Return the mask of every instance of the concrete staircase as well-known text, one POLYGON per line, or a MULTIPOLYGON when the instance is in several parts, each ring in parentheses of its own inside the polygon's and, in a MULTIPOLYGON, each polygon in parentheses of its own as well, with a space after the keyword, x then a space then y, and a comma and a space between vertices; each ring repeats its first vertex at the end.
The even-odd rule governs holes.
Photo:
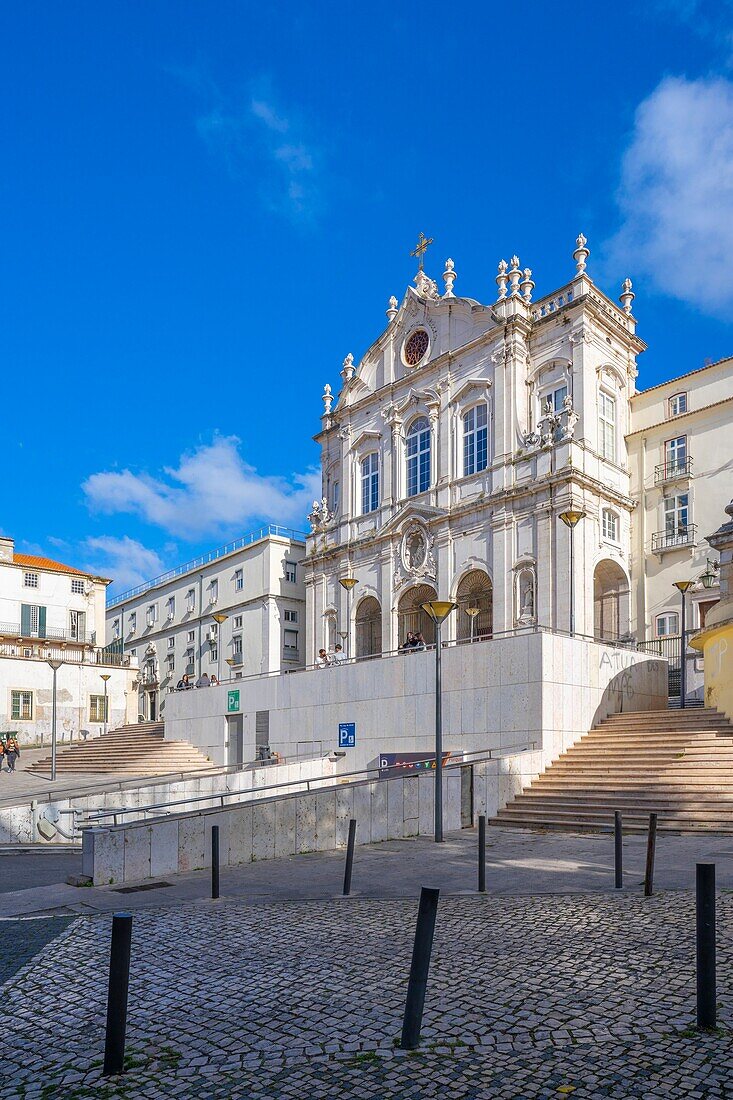
POLYGON ((649 812, 658 813, 658 829, 685 832, 708 831, 733 833, 733 727, 728 719, 714 709, 698 707, 654 712, 630 712, 609 716, 567 751, 497 815, 491 824, 572 831, 605 829, 613 825, 614 810, 622 811, 624 830, 639 832, 647 828, 649 812))
MULTIPOLYGON (((57 753, 57 774, 80 773, 89 774, 110 773, 140 776, 158 775, 211 768, 212 764, 199 750, 186 742, 165 740, 163 722, 145 722, 122 726, 98 737, 69 747, 57 753)), ((48 756, 32 765, 27 771, 49 773, 52 758, 48 756)))

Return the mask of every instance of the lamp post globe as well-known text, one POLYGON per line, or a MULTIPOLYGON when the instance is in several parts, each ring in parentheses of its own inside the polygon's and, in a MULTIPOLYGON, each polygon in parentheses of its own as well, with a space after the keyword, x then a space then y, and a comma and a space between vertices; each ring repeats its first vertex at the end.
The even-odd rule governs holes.
MULTIPOLYGON (((221 658, 222 644, 221 631, 217 630, 217 678, 219 682, 221 679, 221 658)), ((221 612, 212 613, 212 617, 219 627, 228 619, 228 614, 221 612)))
POLYGON ((577 525, 587 515, 583 510, 571 508, 560 514, 559 518, 568 527, 570 540, 569 567, 570 574, 569 593, 570 608, 569 619, 569 632, 572 638, 575 632, 574 580, 574 532, 577 525))
POLYGON ((350 634, 351 628, 351 594, 353 589, 357 583, 357 579, 351 576, 339 578, 339 583, 346 592, 347 596, 347 629, 345 633, 346 647, 346 657, 351 658, 350 634))
POLYGON ((100 674, 104 684, 104 733, 108 733, 108 703, 107 686, 108 682, 111 677, 111 674, 108 673, 104 674, 100 674))
POLYGON ((435 746, 434 835, 435 842, 443 842, 442 783, 442 703, 441 658, 442 645, 441 638, 441 626, 451 612, 456 609, 457 604, 452 601, 433 600, 423 603, 421 607, 433 621, 435 625, 435 746))

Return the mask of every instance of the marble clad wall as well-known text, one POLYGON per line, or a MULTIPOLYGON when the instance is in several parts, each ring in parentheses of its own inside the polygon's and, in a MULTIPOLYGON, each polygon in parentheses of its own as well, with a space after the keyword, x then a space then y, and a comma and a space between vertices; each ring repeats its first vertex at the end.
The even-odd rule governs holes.
MULTIPOLYGON (((667 706, 666 663, 648 655, 582 638, 535 631, 443 650, 443 719, 445 748, 456 753, 499 749, 513 751, 541 745, 548 760, 554 758, 606 714, 619 709, 654 709, 667 706)), ((338 748, 338 723, 356 723, 356 747, 346 750, 346 770, 369 768, 383 752, 431 751, 433 741, 435 653, 428 651, 364 661, 333 668, 236 681, 246 736, 254 742, 255 712, 268 711, 271 748, 292 760, 301 745, 315 740, 325 753, 338 748)), ((227 685, 223 687, 172 695, 166 709, 166 736, 190 741, 222 763, 226 725, 227 685)))
MULTIPOLYGON (((84 830, 83 871, 97 884, 138 882, 210 866, 211 826, 220 826, 220 858, 222 866, 316 851, 335 850, 346 846, 349 818, 356 817, 358 844, 432 834, 434 779, 430 772, 337 786, 316 792, 300 793, 136 823, 84 830)), ((535 751, 474 765, 474 812, 492 814, 542 770, 541 754, 535 751)), ((449 768, 443 775, 444 830, 461 829, 461 768, 449 768)))

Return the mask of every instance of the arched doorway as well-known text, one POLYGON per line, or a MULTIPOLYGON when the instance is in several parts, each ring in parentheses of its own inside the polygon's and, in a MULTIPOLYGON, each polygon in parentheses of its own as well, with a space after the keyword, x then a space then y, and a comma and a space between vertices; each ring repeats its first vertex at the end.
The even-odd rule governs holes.
POLYGON ((355 653, 358 658, 382 654, 382 613, 379 601, 374 596, 368 596, 361 599, 356 609, 355 628, 355 653))
POLYGON ((598 563, 594 571, 594 634, 598 639, 614 640, 627 635, 629 631, 629 582, 624 570, 616 563, 608 559, 598 563))
POLYGON ((459 583, 456 596, 458 607, 456 612, 457 622, 457 640, 462 641, 490 637, 493 629, 493 591, 490 578, 484 570, 474 569, 467 573, 459 583), (478 608, 480 614, 473 616, 473 635, 472 632, 472 618, 467 612, 467 608, 478 608))
POLYGON ((403 645, 408 632, 417 633, 422 633, 427 644, 433 644, 435 640, 435 631, 433 621, 421 607, 423 603, 438 598, 434 589, 430 584, 421 584, 410 588, 404 592, 399 601, 398 608, 398 620, 399 644, 403 645))

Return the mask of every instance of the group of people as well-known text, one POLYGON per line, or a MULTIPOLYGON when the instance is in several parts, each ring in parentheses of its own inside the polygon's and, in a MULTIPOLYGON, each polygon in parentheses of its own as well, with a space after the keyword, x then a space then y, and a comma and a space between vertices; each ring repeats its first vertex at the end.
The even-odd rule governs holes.
POLYGON ((8 737, 0 739, 0 772, 5 761, 8 772, 14 772, 16 762, 20 755, 20 749, 16 738, 12 735, 8 737))
POLYGON ((348 660, 341 644, 336 644, 330 654, 325 648, 321 648, 318 653, 315 663, 316 667, 321 668, 333 667, 347 661, 348 660))
POLYGON ((414 633, 408 631, 405 642, 400 647, 400 651, 404 652, 420 650, 424 650, 428 647, 423 635, 421 632, 414 633))
POLYGON ((189 674, 184 674, 178 682, 176 686, 176 690, 185 690, 204 687, 214 686, 218 686, 219 682, 217 676, 212 674, 210 677, 205 671, 194 683, 189 674))

